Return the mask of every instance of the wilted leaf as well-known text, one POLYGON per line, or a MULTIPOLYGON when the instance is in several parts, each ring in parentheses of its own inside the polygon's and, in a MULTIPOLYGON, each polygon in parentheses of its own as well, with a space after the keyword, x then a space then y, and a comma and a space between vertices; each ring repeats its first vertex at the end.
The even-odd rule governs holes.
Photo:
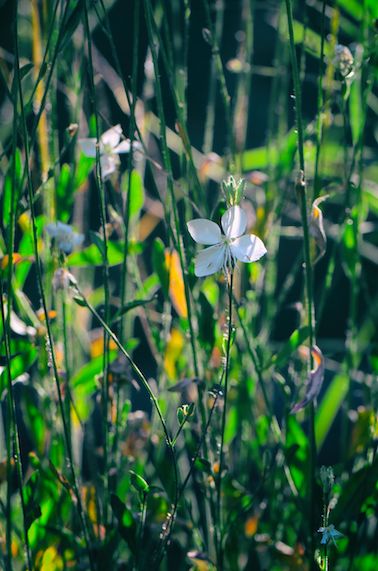
POLYGON ((313 202, 311 212, 309 224, 310 235, 314 238, 315 246, 317 251, 313 253, 312 258, 312 264, 315 265, 324 255, 326 251, 327 245, 327 240, 324 228, 323 219, 323 214, 318 205, 325 200, 328 196, 327 195, 318 198, 313 202))
POLYGON ((299 402, 293 406, 290 412, 293 414, 298 412, 304 408, 310 403, 314 401, 318 396, 321 389, 324 377, 324 358, 322 353, 320 349, 315 345, 312 349, 312 353, 313 361, 315 366, 313 370, 311 370, 309 379, 306 386, 306 390, 304 398, 299 402))

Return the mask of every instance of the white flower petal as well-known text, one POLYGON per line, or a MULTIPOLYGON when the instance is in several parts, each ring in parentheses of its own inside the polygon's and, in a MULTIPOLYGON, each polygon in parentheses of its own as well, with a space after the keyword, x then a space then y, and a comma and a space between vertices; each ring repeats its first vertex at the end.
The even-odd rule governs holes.
POLYGON ((239 260, 246 263, 256 261, 266 254, 267 251, 264 244, 261 239, 254 235, 250 234, 251 235, 245 235, 232 241, 230 248, 233 255, 239 260))
POLYGON ((113 149, 119 144, 122 132, 122 127, 118 124, 110 129, 103 133, 100 139, 102 144, 105 146, 109 146, 113 149))
POLYGON ((224 263, 226 246, 225 244, 221 243, 210 247, 205 249, 198 253, 195 260, 195 275, 198 277, 204 277, 212 274, 217 272, 222 269, 224 263))
POLYGON ((84 138, 78 140, 78 144, 79 144, 84 155, 91 158, 95 158, 96 156, 96 138, 84 138))
POLYGON ((130 140, 126 139, 121 141, 120 144, 115 147, 112 152, 115 153, 119 154, 122 153, 126 153, 130 152, 130 140))
POLYGON ((102 179, 104 179, 114 172, 115 172, 116 168, 119 163, 119 159, 117 155, 108 155, 104 154, 106 155, 102 155, 100 160, 101 166, 101 171, 102 179))
POLYGON ((220 229, 218 225, 212 221, 207 219, 195 219, 188 222, 187 225, 188 230, 191 236, 197 243, 205 245, 214 245, 220 243, 222 238, 220 229))
POLYGON ((228 238, 236 238, 242 235, 245 231, 247 224, 247 217, 245 211, 239 206, 233 206, 227 210, 222 217, 221 222, 223 230, 225 234, 228 238))

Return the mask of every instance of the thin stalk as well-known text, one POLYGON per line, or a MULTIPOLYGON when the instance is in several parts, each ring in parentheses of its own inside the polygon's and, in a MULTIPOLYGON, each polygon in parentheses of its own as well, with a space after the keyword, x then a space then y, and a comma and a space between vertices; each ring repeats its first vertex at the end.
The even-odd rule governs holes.
POLYGON ((68 435, 71 443, 72 442, 71 427, 71 397, 70 384, 71 372, 69 355, 70 353, 68 341, 67 307, 66 298, 65 300, 66 293, 64 290, 62 293, 61 305, 62 313, 63 345, 64 355, 65 377, 65 386, 64 401, 67 421, 68 435))
MULTIPOLYGON (((187 133, 185 110, 185 101, 180 99, 180 93, 178 96, 172 77, 173 77, 167 54, 157 25, 153 17, 150 0, 146 0, 149 6, 151 30, 150 41, 153 42, 153 33, 155 33, 159 47, 159 54, 161 54, 161 59, 166 71, 166 76, 171 93, 177 118, 178 130, 191 170, 191 174, 193 175, 195 192, 195 201, 203 201, 202 187, 198 177, 197 171, 195 166, 188 132, 187 133)), ((151 44, 151 52, 155 49, 155 45, 151 44)), ((160 80, 160 76, 158 76, 158 83, 160 80)))
MULTIPOLYGON (((140 9, 140 1, 138 0, 133 4, 133 36, 132 59, 132 72, 131 85, 132 95, 130 111, 130 126, 129 130, 130 144, 130 152, 128 158, 128 186, 123 215, 124 231, 124 253, 122 262, 120 296, 120 310, 122 310, 126 302, 126 298, 128 278, 129 274, 128 269, 129 243, 130 217, 132 179, 133 159, 133 148, 134 134, 136 126, 135 109, 137 98, 137 80, 138 64, 140 9)), ((116 414, 114 438, 112 444, 112 456, 116 459, 119 436, 119 421, 121 401, 121 387, 117 383, 116 392, 116 414)), ((124 343, 125 331, 125 322, 127 318, 126 316, 120 320, 119 337, 122 344, 124 343)), ((106 10, 105 12, 106 24, 110 31, 110 24, 106 10)))
MULTIPOLYGON (((310 249, 307 202, 307 195, 305 175, 304 144, 304 132, 302 116, 302 94, 294 38, 292 4, 292 0, 285 0, 286 4, 290 46, 291 64, 293 77, 298 144, 299 166, 300 171, 297 179, 296 190, 299 201, 303 231, 303 248, 305 267, 305 281, 307 313, 307 318, 309 330, 309 341, 310 347, 308 369, 312 370, 312 348, 315 343, 315 336, 313 302, 313 282, 310 249)), ((309 479, 309 497, 310 517, 309 526, 310 568, 316 570, 314 531, 316 523, 315 518, 315 473, 317 456, 315 436, 315 414, 313 402, 309 408, 309 430, 310 452, 309 479)))
MULTIPOLYGON (((88 0, 84 0, 84 8, 83 12, 85 33, 87 37, 88 67, 90 97, 95 119, 96 145, 96 183, 100 206, 100 220, 102 232, 103 244, 103 264, 104 296, 104 310, 105 322, 109 322, 110 308, 109 276, 108 245, 106 226, 106 201, 101 169, 100 154, 100 135, 98 117, 94 79, 94 73, 91 38, 88 13, 88 0)), ((105 483, 105 497, 103 505, 103 513, 105 526, 107 524, 108 514, 110 477, 109 464, 109 427, 108 423, 109 395, 109 380, 108 376, 109 358, 109 340, 106 332, 104 329, 104 346, 103 369, 102 394, 103 422, 104 465, 105 483)))
MULTIPOLYGON (((52 57, 48 67, 48 71, 46 79, 45 87, 34 122, 30 135, 29 146, 30 151, 33 149, 38 130, 39 123, 43 114, 46 103, 47 96, 57 61, 61 46, 61 42, 63 38, 62 34, 65 26, 67 16, 69 9, 70 3, 66 2, 65 8, 59 28, 59 33, 52 57)), ((25 179, 27 177, 26 166, 25 164, 21 185, 23 188, 25 179)), ((47 57, 47 50, 50 45, 47 45, 42 63, 43 66, 47 57)), ((42 77, 38 76, 35 88, 36 90, 42 77)), ((30 98, 28 105, 31 103, 32 99, 30 98)))
MULTIPOLYGON (((160 124, 160 135, 162 146, 162 151, 163 165, 167 175, 167 183, 173 216, 174 226, 174 233, 172 230, 172 236, 173 242, 178 252, 183 277, 185 297, 187 308, 190 342, 192 353, 194 373, 196 377, 200 377, 196 344, 196 338, 194 330, 191 297, 182 243, 179 218, 174 188, 174 183, 171 163, 168 145, 167 143, 165 117, 158 62, 154 32, 157 33, 153 20, 150 0, 144 0, 145 13, 149 43, 152 57, 155 77, 157 107, 160 124)), ((201 431, 203 431, 207 421, 207 413, 204 401, 204 390, 201 385, 198 390, 198 404, 201 422, 201 431)), ((207 442, 205 438, 204 443, 204 454, 207 460, 208 456, 207 442)), ((172 94, 175 102, 176 101, 175 92, 172 88, 172 94)), ((180 119, 181 113, 177 113, 180 119)), ((176 112, 179 108, 176 105, 176 112)), ((199 498, 200 503, 203 500, 199 498)), ((169 70, 167 70, 169 77, 169 70)))
POLYGON ((17 17, 18 13, 18 2, 15 2, 15 67, 16 81, 19 95, 21 124, 24 143, 25 158, 27 179, 27 188, 31 217, 33 244, 38 287, 44 313, 47 333, 47 340, 49 347, 53 371, 58 397, 59 409, 62 420, 66 452, 72 480, 72 485, 76 500, 76 505, 83 533, 91 571, 95 570, 90 546, 90 542, 80 495, 77 482, 67 424, 59 376, 54 349, 53 340, 43 284, 43 279, 41 262, 38 247, 38 240, 34 202, 35 198, 30 168, 30 159, 29 144, 21 79, 20 74, 20 70, 17 17))
MULTIPOLYGON (((183 276, 184 283, 185 297, 187 306, 190 337, 190 341, 193 359, 193 365, 195 376, 199 377, 199 370, 194 330, 192 313, 190 292, 180 236, 181 236, 179 219, 177 205, 174 190, 174 184, 171 164, 168 146, 167 144, 165 118, 159 73, 155 42, 153 36, 153 29, 151 11, 151 6, 149 0, 144 0, 148 35, 156 80, 156 92, 159 120, 160 118, 160 130, 162 145, 162 150, 163 164, 167 174, 167 184, 171 202, 174 221, 175 235, 173 234, 174 242, 178 252, 183 276)), ((203 426, 206 424, 206 412, 205 412, 202 398, 200 398, 201 415, 203 426)))
POLYGON ((203 5, 205 12, 207 26, 210 32, 209 42, 212 49, 212 56, 214 60, 216 73, 220 88, 220 92, 225 116, 227 137, 227 142, 229 146, 230 153, 229 151, 230 158, 228 168, 229 172, 233 172, 236 166, 236 150, 234 136, 234 131, 232 122, 231 103, 231 98, 228 91, 220 51, 219 45, 212 21, 209 4, 208 0, 202 0, 203 5))
MULTIPOLYGON (((23 475, 20 440, 17 422, 16 413, 15 400, 13 390, 11 369, 10 330, 7 326, 7 320, 5 315, 4 300, 3 281, 0 279, 0 295, 1 315, 3 327, 3 334, 5 349, 8 382, 7 393, 7 407, 6 424, 7 432, 6 436, 7 454, 7 475, 9 475, 7 487, 7 497, 10 492, 11 480, 11 466, 10 461, 13 456, 17 476, 17 480, 22 511, 22 522, 25 546, 25 557, 28 571, 32 571, 32 563, 31 554, 28 536, 28 528, 26 522, 26 509, 23 491, 23 475)), ((7 569, 12 569, 11 541, 11 531, 12 527, 11 518, 11 503, 7 508, 7 554, 6 559, 7 565, 7 569)), ((7 311, 10 315, 11 309, 8 303, 7 311)))
MULTIPOLYGON (((12 192, 11 197, 11 207, 8 234, 7 249, 8 254, 7 283, 7 302, 8 310, 4 327, 4 331, 9 332, 10 328, 11 309, 13 302, 13 287, 12 283, 13 269, 13 259, 15 236, 15 224, 19 190, 16 178, 17 127, 18 123, 17 102, 18 104, 18 92, 16 82, 13 82, 12 91, 13 113, 12 130, 12 152, 11 175, 12 192)), ((10 437, 6 439, 7 449, 7 484, 6 507, 6 567, 7 571, 12 571, 11 538, 12 540, 12 519, 11 492, 12 480, 11 457, 11 447, 12 443, 11 432, 11 407, 9 402, 6 430, 10 437)), ((8 378, 11 386, 10 370, 8 370, 8 378)), ((0 382, 0 392, 3 388, 0 382)))
POLYGON ((322 117, 324 100, 323 95, 323 80, 324 58, 325 34, 325 12, 327 0, 323 0, 321 22, 321 43, 318 76, 317 112, 316 129, 316 149, 314 173, 314 182, 313 199, 316 199, 319 195, 320 191, 319 168, 323 125, 323 121, 322 117))
MULTIPOLYGON (((214 58, 212 58, 210 65, 210 73, 208 93, 208 98, 204 131, 203 153, 207 154, 213 150, 215 127, 215 111, 216 107, 215 103, 216 99, 216 67, 214 58)), ((214 35, 217 40, 221 35, 223 24, 224 4, 224 0, 220 0, 214 5, 215 11, 215 16, 214 35)))
POLYGON ((230 368, 230 356, 232 333, 233 328, 232 323, 233 291, 233 269, 231 269, 228 278, 228 326, 226 352, 225 373, 224 398, 221 431, 221 438, 219 458, 219 471, 216 484, 217 490, 217 515, 218 527, 217 532, 218 536, 217 545, 217 563, 219 571, 223 570, 224 557, 223 542, 223 535, 222 504, 221 500, 222 490, 222 475, 224 463, 224 442, 226 422, 229 374, 230 368))
POLYGON ((174 505, 177 505, 178 491, 178 471, 176 458, 171 438, 169 434, 168 428, 158 402, 157 398, 150 387, 146 378, 142 372, 133 360, 131 356, 121 343, 119 339, 86 298, 77 284, 73 284, 72 286, 77 292, 87 308, 96 319, 116 345, 121 353, 125 356, 131 367, 136 375, 140 385, 144 388, 147 393, 158 416, 164 433, 166 444, 170 453, 173 462, 175 483, 175 488, 174 505))
MULTIPOLYGON (((133 152, 132 145, 134 138, 135 124, 136 126, 135 115, 135 109, 137 97, 137 81, 138 63, 140 8, 140 1, 138 0, 134 3, 133 16, 133 31, 132 66, 132 73, 131 86, 132 94, 130 112, 130 151, 128 159, 128 190, 125 202, 124 215, 124 231, 125 235, 124 254, 122 265, 120 301, 120 305, 121 311, 124 306, 126 299, 126 287, 128 272, 127 262, 128 258, 130 217, 131 195, 132 169, 133 165, 133 152)), ((124 328, 124 318, 120 323, 120 340, 123 344, 124 328)))

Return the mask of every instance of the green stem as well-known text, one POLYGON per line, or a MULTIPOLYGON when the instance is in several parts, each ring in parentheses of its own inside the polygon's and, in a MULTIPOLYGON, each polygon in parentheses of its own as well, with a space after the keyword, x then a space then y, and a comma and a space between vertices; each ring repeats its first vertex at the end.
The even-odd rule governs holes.
POLYGON ((231 173, 234 172, 236 165, 236 151, 231 109, 231 98, 228 91, 220 51, 219 45, 212 21, 209 4, 208 0, 202 0, 206 18, 206 22, 210 35, 209 42, 212 49, 212 56, 214 60, 216 73, 220 88, 220 92, 225 116, 226 126, 226 130, 230 152, 229 153, 230 158, 228 168, 231 173))
MULTIPOLYGON (((23 491, 23 475, 20 440, 17 422, 16 413, 15 400, 13 391, 11 367, 10 330, 7 326, 7 320, 5 315, 4 300, 3 281, 0 279, 0 297, 1 313, 7 368, 8 385, 7 390, 6 438, 7 448, 7 474, 8 478, 7 489, 7 504, 8 504, 8 494, 10 494, 11 478, 11 466, 10 461, 13 456, 17 477, 18 489, 21 503, 22 513, 22 518, 25 546, 25 556, 28 571, 32 571, 32 563, 31 554, 28 536, 28 529, 26 523, 26 509, 23 491)), ((7 508, 7 538, 7 569, 12 569, 11 556, 11 530, 12 526, 11 519, 11 503, 7 508)), ((7 310, 9 315, 11 311, 8 300, 7 310)))
POLYGON ((313 198, 315 199, 319 196, 320 190, 319 169, 323 123, 322 119, 323 105, 323 80, 324 58, 325 34, 325 18, 326 0, 323 0, 321 26, 321 43, 319 64, 318 77, 317 113, 316 128, 316 149, 314 173, 314 185, 313 198))
MULTIPOLYGON (((292 0, 285 0, 287 15, 290 45, 291 63, 293 77, 298 144, 299 166, 300 171, 297 179, 296 190, 299 201, 303 231, 303 248, 305 267, 305 286, 306 292, 307 318, 309 330, 309 343, 310 347, 308 369, 312 370, 312 348, 315 343, 315 336, 313 302, 313 282, 310 249, 310 244, 308 220, 307 197, 305 174, 304 145, 304 132, 302 116, 302 94, 294 38, 292 4, 292 0)), ((315 414, 313 402, 309 407, 309 430, 310 452, 309 479, 309 498, 310 514, 309 529, 310 569, 316 569, 314 533, 315 525, 315 487, 316 483, 315 475, 317 456, 315 436, 315 414)))
POLYGON ((178 476, 177 461, 168 428, 158 402, 157 398, 150 387, 146 378, 122 344, 118 338, 86 298, 77 284, 73 285, 73 286, 88 309, 104 329, 109 337, 114 341, 120 351, 126 358, 137 377, 139 383, 146 391, 155 409, 160 421, 164 433, 166 444, 169 450, 173 462, 175 481, 175 490, 174 503, 177 504, 178 476))
MULTIPOLYGON (((160 130, 162 145, 162 150, 163 164, 167 174, 167 182, 172 208, 174 221, 175 235, 172 231, 173 240, 178 252, 183 277, 185 296, 187 307, 191 349, 192 350, 194 374, 199 378, 199 370, 193 321, 190 291, 182 246, 179 219, 174 188, 174 184, 169 152, 166 136, 166 130, 165 119, 159 74, 158 64, 153 33, 153 29, 150 0, 144 0, 148 35, 153 62, 156 81, 156 92, 159 120, 160 118, 160 130)), ((202 425, 202 429, 206 424, 206 411, 203 400, 204 400, 203 390, 199 389, 199 405, 202 425)))
POLYGON ((51 353, 52 367, 58 395, 58 399, 60 414, 62 419, 65 443, 69 469, 71 473, 73 490, 76 498, 76 505, 83 533, 91 571, 95 569, 91 551, 89 537, 80 495, 78 487, 67 423, 65 413, 59 376, 54 349, 53 340, 43 284, 43 279, 41 262, 38 247, 38 238, 34 203, 35 199, 33 185, 30 168, 30 157, 29 144, 21 79, 20 74, 20 68, 17 25, 18 1, 15 4, 16 15, 15 22, 15 72, 20 104, 20 113, 22 130, 24 145, 29 205, 31 214, 32 234, 38 287, 44 313, 47 333, 47 339, 51 353))
POLYGON ((217 490, 217 517, 218 527, 217 531, 218 535, 217 546, 217 562, 219 571, 223 570, 224 551, 223 548, 223 535, 222 504, 221 498, 222 492, 222 475, 224 463, 224 444, 227 409, 228 387, 230 365, 230 355, 232 335, 232 318, 233 296, 233 269, 231 269, 228 279, 228 326, 226 351, 225 374, 223 411, 221 429, 221 438, 219 460, 219 471, 216 484, 217 490))
MULTIPOLYGON (((105 322, 109 322, 110 308, 109 276, 108 245, 106 226, 106 201, 102 177, 100 157, 100 136, 96 98, 92 52, 91 36, 89 24, 88 9, 88 0, 84 0, 84 12, 83 10, 85 32, 87 37, 88 64, 90 96, 95 119, 96 143, 96 183, 100 206, 100 220, 102 232, 103 244, 103 270, 104 292, 104 310, 105 322)), ((109 466, 109 427, 108 422, 109 410, 109 380, 108 376, 109 358, 109 340, 106 331, 104 331, 104 348, 103 369, 102 392, 104 455, 105 495, 103 506, 104 523, 107 524, 108 516, 110 475, 109 466)))

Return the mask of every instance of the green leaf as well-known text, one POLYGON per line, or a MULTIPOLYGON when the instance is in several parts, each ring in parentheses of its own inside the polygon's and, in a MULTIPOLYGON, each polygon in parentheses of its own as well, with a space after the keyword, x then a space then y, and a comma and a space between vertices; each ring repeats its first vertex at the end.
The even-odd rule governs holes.
POLYGON ((71 215, 73 201, 74 187, 72 179, 72 174, 70 165, 64 163, 61 168, 56 185, 56 191, 57 199, 56 203, 57 209, 57 219, 65 223, 67 223, 71 215))
POLYGON ((137 170, 132 170, 131 175, 131 179, 130 190, 129 187, 129 173, 126 172, 122 177, 121 184, 121 189, 127 193, 127 199, 129 202, 129 206, 130 218, 135 217, 139 215, 144 203, 144 193, 143 182, 142 178, 140 174, 137 170))
POLYGON ((351 213, 350 217, 345 222, 342 237, 342 258, 344 270, 349 279, 353 279, 355 275, 359 256, 358 247, 358 213, 356 208, 354 208, 351 213))
POLYGON ((103 260, 104 260, 105 256, 105 247, 104 240, 98 232, 89 231, 89 233, 91 240, 97 247, 101 255, 103 260))
POLYGON ((215 323, 213 306, 212 306, 203 292, 200 292, 198 300, 199 302, 200 309, 198 317, 198 330, 200 342, 210 350, 213 348, 215 340, 215 323))
POLYGON ((155 272, 158 276, 163 291, 166 297, 170 296, 169 295, 169 273, 165 263, 165 247, 161 239, 157 238, 153 243, 152 260, 153 267, 155 272))
POLYGON ((296 488, 303 498, 306 494, 306 484, 309 480, 308 473, 310 465, 309 458, 309 445, 308 440, 300 425, 294 416, 288 415, 287 422, 285 448, 285 457, 294 483, 296 488))
MULTIPOLYGON (((69 266, 83 267, 98 266, 103 266, 103 256, 99 250, 97 245, 93 244, 80 251, 74 252, 68 256, 67 262, 69 266)), ((114 266, 122 263, 124 255, 124 242, 120 242, 108 241, 108 258, 109 266, 114 266)))
POLYGON ((198 457, 195 461, 194 467, 198 470, 205 473, 209 475, 212 475, 211 465, 209 461, 203 458, 198 457))
POLYGON ((356 78, 352 84, 350 88, 349 104, 350 116, 350 123, 352 135, 353 143, 355 145, 357 144, 360 138, 362 131, 364 123, 364 113, 362 104, 361 91, 361 83, 356 78))
POLYGON ((299 329, 295 330, 279 352, 279 353, 274 356, 273 357, 269 366, 273 365, 277 368, 280 368, 286 365, 290 358, 300 345, 302 345, 309 335, 309 330, 308 325, 299 329))
POLYGON ((124 306, 121 310, 117 311, 117 312, 111 321, 111 325, 112 324, 120 320, 122 316, 129 312, 131 310, 137 307, 144 306, 156 300, 156 292, 154 295, 147 299, 138 299, 128 303, 124 305, 124 306))
MULTIPOLYGON (((15 164, 14 165, 15 173, 14 171, 15 184, 15 188, 12 187, 12 171, 13 167, 12 163, 11 163, 4 181, 3 192, 2 210, 3 214, 3 222, 6 228, 10 223, 11 206, 13 197, 19 192, 19 186, 21 179, 22 160, 20 151, 17 147, 14 157, 15 164)), ((17 203, 16 208, 17 210, 17 203)))
POLYGON ((316 440, 318 448, 321 448, 334 420, 338 411, 342 404, 349 390, 349 379, 347 375, 341 373, 336 375, 327 390, 321 402, 316 415, 315 424, 315 430, 316 440))
POLYGON ((126 541, 133 555, 135 555, 137 550, 137 535, 136 533, 137 527, 132 514, 125 504, 121 501, 117 495, 111 493, 111 505, 113 512, 117 518, 118 524, 118 530, 123 539, 126 541))
POLYGON ((65 48, 81 21, 82 17, 82 13, 84 6, 85 0, 78 0, 75 7, 72 11, 70 15, 67 19, 63 27, 61 35, 60 50, 61 52, 65 48))
POLYGON ((33 63, 28 63, 21 67, 19 71, 20 75, 21 80, 22 79, 33 69, 34 65, 33 63))
POLYGON ((143 496, 149 493, 150 488, 146 480, 138 474, 131 470, 129 470, 130 479, 131 485, 135 488, 137 492, 143 496))
POLYGON ((378 499, 378 491, 377 487, 378 475, 378 460, 376 457, 373 463, 362 468, 349 476, 348 480, 342 487, 342 491, 339 497, 336 505, 332 513, 332 518, 335 523, 345 521, 350 522, 357 519, 363 508, 364 503, 371 497, 374 506, 378 499))

